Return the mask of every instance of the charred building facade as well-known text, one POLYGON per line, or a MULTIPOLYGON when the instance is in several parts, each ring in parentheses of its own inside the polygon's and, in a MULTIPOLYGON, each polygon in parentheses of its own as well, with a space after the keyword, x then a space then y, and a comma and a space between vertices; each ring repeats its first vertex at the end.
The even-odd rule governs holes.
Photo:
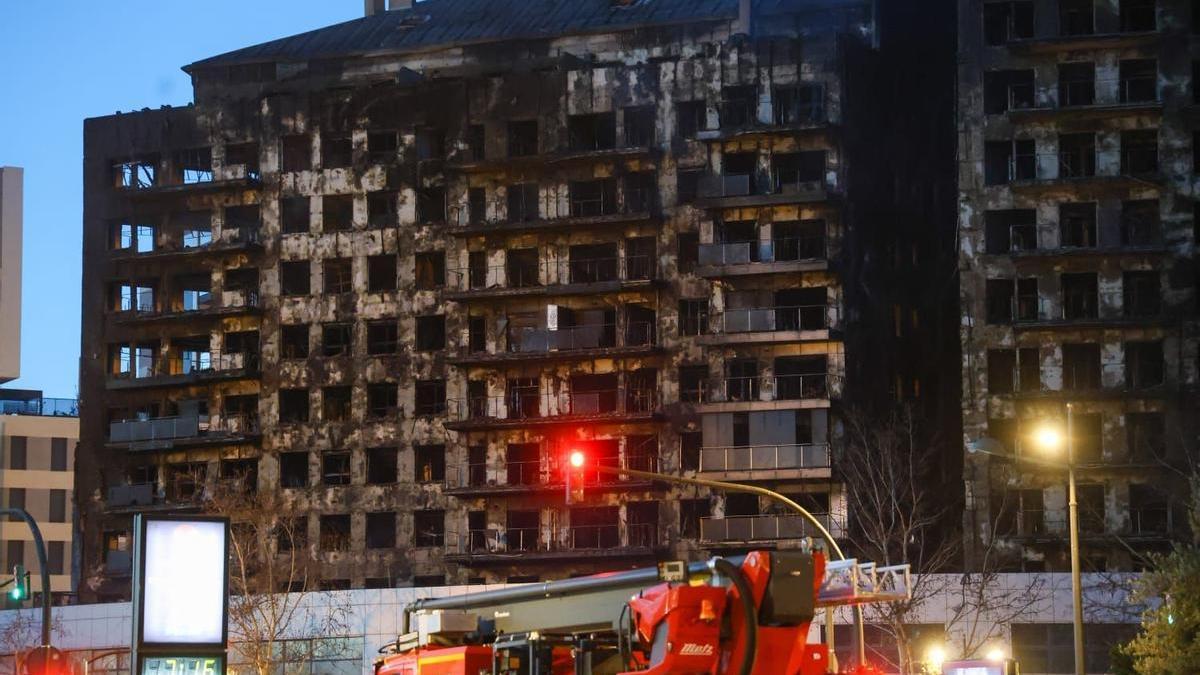
MULTIPOLYGON (((1186 532, 1175 465, 1196 451, 1194 417, 1197 402, 1196 175, 1200 143, 1194 118, 1200 23, 1197 4, 1171 0, 1048 0, 997 2, 972 0, 959 3, 960 246, 964 437, 993 436, 1018 455, 1039 455, 1030 434, 1043 421, 1065 426, 1067 405, 1071 406, 1073 450, 1080 469, 1078 495, 1085 571, 1137 568, 1140 553, 1162 549, 1186 532)), ((1011 568, 1055 571, 1068 569, 1066 473, 1025 462, 970 458, 966 464, 966 538, 978 561, 989 551, 1011 568)))
MULTIPOLYGON (((583 503, 563 504, 563 458, 573 448, 608 466, 760 481, 792 496, 844 534, 844 497, 831 467, 832 409, 857 386, 887 392, 893 376, 858 364, 850 329, 881 316, 889 336, 894 316, 884 288, 857 312, 849 284, 875 259, 867 215, 890 198, 874 179, 881 135, 876 7, 867 1, 586 0, 558 3, 430 0, 364 18, 191 64, 195 105, 89 119, 85 128, 85 228, 80 498, 84 597, 123 595, 132 512, 203 508, 204 494, 224 482, 280 495, 322 565, 320 584, 327 588, 543 579, 752 545, 795 546, 810 532, 797 516, 777 513, 761 500, 599 474, 589 477, 583 503)), ((892 353, 886 340, 873 340, 871 353, 892 353)))

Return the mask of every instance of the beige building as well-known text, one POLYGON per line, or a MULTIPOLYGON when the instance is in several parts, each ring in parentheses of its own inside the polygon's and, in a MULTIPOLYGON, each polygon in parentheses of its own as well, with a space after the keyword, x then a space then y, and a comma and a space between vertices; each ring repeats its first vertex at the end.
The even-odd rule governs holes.
POLYGON ((22 199, 23 169, 15 167, 0 167, 0 384, 19 377, 20 353, 21 277, 22 223, 22 199))
MULTIPOLYGON (((18 390, 0 390, 0 408, 6 413, 0 416, 0 492, 5 507, 25 509, 37 522, 45 541, 52 591, 55 595, 72 593, 72 548, 74 513, 72 497, 74 477, 74 458, 78 435, 78 422, 73 399, 41 399, 40 393, 18 390)), ((36 580, 40 568, 30 529, 22 522, 10 520, 0 523, 0 538, 4 567, 0 578, 9 575, 14 565, 21 564, 34 575, 32 589, 36 592, 40 586, 36 580)))

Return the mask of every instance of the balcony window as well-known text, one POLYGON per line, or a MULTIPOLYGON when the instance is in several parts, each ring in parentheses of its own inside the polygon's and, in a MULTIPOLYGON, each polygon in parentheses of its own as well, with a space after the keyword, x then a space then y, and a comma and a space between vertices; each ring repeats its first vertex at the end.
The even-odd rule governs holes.
POLYGON ((1094 0, 1058 0, 1059 10, 1059 35, 1064 36, 1071 36, 1090 35, 1094 33, 1094 0))
POLYGON ((569 115, 567 125, 569 150, 576 152, 583 152, 613 149, 616 145, 616 119, 614 113, 596 113, 598 114, 569 115))
POLYGON ((1123 246, 1151 246, 1158 245, 1161 241, 1161 224, 1158 200, 1153 199, 1148 200, 1131 200, 1122 202, 1121 223, 1121 242, 1123 246))
POLYGON ((1063 390, 1068 391, 1075 391, 1099 389, 1101 385, 1101 355, 1100 345, 1096 344, 1079 343, 1073 344, 1062 344, 1063 368, 1063 390))
POLYGON ((1105 486, 1097 484, 1080 484, 1077 488, 1077 498, 1079 518, 1079 527, 1082 532, 1091 533, 1103 533, 1106 529, 1105 500, 1105 486))
POLYGON ((655 108, 651 105, 646 106, 628 107, 623 110, 625 147, 648 147, 653 145, 655 141, 655 108))
POLYGON ((688 365, 679 367, 679 378, 680 400, 684 402, 697 403, 704 403, 708 401, 708 385, 709 371, 707 365, 688 365))
POLYGON ((323 168, 343 168, 350 167, 353 163, 353 150, 352 139, 348 136, 321 136, 321 159, 323 168))
POLYGON ((990 254, 1003 255, 1015 252, 1037 250, 1037 234, 1036 213, 1034 209, 987 210, 984 215, 986 252, 990 254))
POLYGON ((230 206, 225 208, 225 221, 224 230, 233 231, 234 241, 242 243, 258 243, 261 226, 261 210, 259 205, 245 205, 241 206, 230 206))
POLYGON ((801 357, 779 357, 774 360, 775 388, 775 400, 793 400, 813 398, 825 398, 827 394, 827 365, 825 356, 803 356, 801 357))
POLYGON ((350 453, 345 452, 324 453, 321 458, 322 470, 322 483, 327 486, 334 486, 349 485, 351 481, 350 453))
POLYGON ((348 293, 353 290, 352 258, 336 258, 323 260, 324 287, 324 294, 339 294, 348 293))
POLYGON ((758 95, 757 86, 753 85, 723 86, 722 93, 722 99, 719 105, 719 112, 720 128, 729 130, 743 128, 755 125, 757 121, 758 95))
POLYGON ((442 223, 446 221, 447 207, 445 186, 428 186, 417 189, 416 219, 418 223, 442 223))
POLYGON ((430 251, 428 252, 420 252, 415 254, 415 285, 417 290, 435 290, 445 286, 445 251, 430 251))
POLYGON ((521 183, 507 186, 507 222, 525 222, 537 220, 539 216, 539 191, 537 183, 521 183))
POLYGON ((311 169, 312 155, 312 143, 307 135, 284 135, 281 140, 281 171, 286 172, 297 172, 311 169))
POLYGON ((419 547, 444 547, 445 529, 445 512, 441 510, 419 510, 413 512, 414 522, 414 546, 419 547))
POLYGON ((1064 178, 1073 178, 1094 176, 1096 171, 1095 133, 1082 133, 1060 134, 1059 139, 1059 177, 1064 178))
POLYGON ((585 181, 571 181, 569 185, 570 213, 571 217, 592 217, 615 214, 619 211, 616 196, 616 180, 612 178, 585 181))
POLYGON ((676 201, 677 205, 691 204, 695 202, 699 195, 699 188, 702 178, 705 174, 705 171, 701 169, 678 169, 676 176, 676 201))
POLYGON ((614 281, 618 278, 618 246, 614 243, 609 244, 588 244, 571 246, 569 250, 569 283, 590 283, 614 281))
POLYGON ((654 212, 657 201, 657 174, 652 171, 644 171, 627 174, 623 178, 624 212, 633 214, 654 212))
POLYGON ((372 355, 382 355, 395 354, 399 347, 399 333, 397 321, 389 320, 367 322, 367 354, 372 355))
POLYGON ((1145 389, 1159 386, 1164 383, 1164 372, 1163 347, 1161 341, 1147 341, 1143 342, 1125 342, 1125 364, 1126 386, 1130 389, 1145 389))
POLYGON ((1166 446, 1166 438, 1165 425, 1163 413, 1157 412, 1125 413, 1125 425, 1127 432, 1127 441, 1130 461, 1144 463, 1161 461, 1165 458, 1166 446))
POLYGON ((619 403, 619 379, 617 374, 592 375, 582 374, 578 374, 570 376, 570 414, 600 414, 617 412, 619 403))
POLYGON ((1159 169, 1158 154, 1158 130, 1133 130, 1121 132, 1121 173, 1127 175, 1143 175, 1157 173, 1159 169))
POLYGON ((287 296, 309 295, 310 291, 310 266, 307 260, 299 261, 284 261, 280 263, 280 278, 281 294, 287 296))
POLYGON ((505 462, 506 484, 511 485, 537 485, 544 481, 541 469, 541 455, 539 443, 534 442, 529 443, 510 443, 505 446, 505 462))
POLYGON ((750 358, 737 358, 726 361, 725 396, 726 401, 755 401, 759 399, 759 365, 756 359, 750 358))
POLYGON ((1014 282, 1010 279, 990 279, 986 280, 985 297, 987 324, 1007 324, 1012 322, 1014 316, 1015 298, 1014 282))
POLYGON ((526 120, 508 122, 507 135, 507 151, 509 157, 517 157, 532 156, 538 154, 539 149, 538 136, 538 124, 536 120, 526 120))
POLYGON ((1059 203, 1060 246, 1066 248, 1093 248, 1097 247, 1096 202, 1086 202, 1084 203, 1059 203))
MULTIPOLYGON (((534 418, 540 416, 540 387, 537 377, 520 377, 516 378, 508 378, 506 384, 505 399, 509 417, 517 419, 534 418)), ((481 395, 480 397, 472 396, 472 405, 486 407, 487 399, 481 395)))
POLYGON ((505 267, 508 287, 513 288, 521 288, 539 286, 541 283, 539 271, 538 252, 537 248, 527 248, 523 249, 512 249, 505 252, 506 258, 506 263, 505 267))
POLYGON ((1034 88, 1034 70, 1013 70, 991 71, 984 73, 984 114, 1002 114, 1008 111, 1031 108, 1035 105, 1034 88))
POLYGON ((472 225, 479 225, 487 222, 486 188, 480 187, 470 187, 468 190, 468 223, 472 225))
POLYGON ((984 37, 988 46, 1001 46, 1011 41, 1032 38, 1034 34, 1034 2, 1030 0, 1021 0, 1012 2, 991 2, 983 5, 984 37))
POLYGON ((367 417, 374 419, 385 419, 395 417, 399 409, 398 387, 393 381, 367 384, 367 417))
POLYGON ((1162 291, 1160 281, 1160 272, 1153 270, 1144 271, 1127 271, 1123 273, 1123 314, 1127 317, 1156 317, 1162 312, 1162 291))
POLYGON ((1059 107, 1065 107, 1093 105, 1095 101, 1095 64, 1091 62, 1079 62, 1075 63, 1059 63, 1058 68, 1058 85, 1059 107))
POLYGON ((775 124, 781 126, 794 126, 824 122, 824 87, 820 82, 781 87, 776 87, 773 93, 773 119, 775 124))
POLYGON ((373 164, 388 164, 397 161, 399 150, 399 134, 394 131, 376 131, 368 133, 367 142, 368 159, 373 164))
POLYGON ((205 147, 178 151, 173 155, 173 163, 176 174, 176 181, 181 184, 193 184, 209 182, 213 181, 213 173, 211 148, 205 147))
POLYGON ((209 279, 189 278, 180 280, 182 299, 182 310, 186 312, 201 311, 211 308, 212 304, 212 298, 209 279))
POLYGON ((420 316, 416 318, 416 350, 421 351, 437 351, 445 348, 445 315, 431 315, 429 316, 420 316))
POLYGON ((1157 61, 1153 59, 1132 59, 1120 61, 1119 69, 1119 88, 1120 102, 1125 103, 1153 102, 1158 100, 1157 85, 1157 61))
POLYGON ((468 126, 466 134, 467 156, 469 160, 477 162, 485 160, 486 156, 486 129, 484 124, 472 124, 468 126))
POLYGON ((415 414, 419 416, 433 416, 445 414, 446 410, 446 385, 444 379, 433 379, 429 380, 417 380, 415 387, 415 414))
POLYGON ((370 191, 367 195, 368 224, 369 228, 381 228, 397 225, 398 192, 391 190, 370 191))
POLYGON ((481 316, 470 316, 468 319, 468 349, 470 353, 482 353, 486 352, 486 337, 487 333, 486 328, 487 323, 485 317, 481 316))
POLYGON ((260 176, 259 144, 255 142, 228 143, 225 152, 225 166, 244 166, 245 178, 252 180, 258 180, 260 176))
POLYGON ((117 188, 130 190, 145 189, 153 187, 157 184, 157 160, 147 158, 116 163, 113 167, 114 184, 117 188))
POLYGON ((619 507, 612 506, 602 507, 573 507, 569 509, 570 529, 570 548, 575 549, 614 549, 621 545, 619 533, 619 507))
POLYGON ((679 333, 684 336, 695 336, 709 333, 709 302, 707 298, 699 299, 685 299, 679 301, 679 333))
POLYGON ((691 139, 696 137, 700 131, 707 129, 707 103, 701 100, 679 102, 675 104, 676 127, 677 137, 684 139, 691 139))
MULTIPOLYGON (((524 510, 507 510, 505 525, 505 535, 506 551, 534 551, 538 549, 540 526, 540 513, 536 509, 524 510)), ((512 576, 508 580, 512 582, 512 576)))
POLYGON ((985 143, 984 169, 986 185, 998 185, 1017 180, 1031 180, 1036 178, 1035 142, 1031 139, 1018 139, 1010 141, 989 141, 985 143))
POLYGON ((811 189, 814 184, 823 184, 825 180, 826 154, 823 150, 791 153, 772 154, 771 165, 773 184, 772 191, 780 194, 790 194, 811 189))
POLYGON ((280 226, 282 234, 305 233, 310 232, 310 205, 308 197, 289 197, 280 200, 280 226))
POLYGON ((111 246, 114 250, 131 251, 139 254, 153 252, 155 248, 156 234, 156 226, 148 224, 116 223, 112 229, 112 242, 111 246))
POLYGON ((1063 315, 1065 319, 1071 320, 1094 319, 1098 317, 1098 281, 1096 273, 1070 273, 1061 275, 1061 284, 1063 296, 1063 315))
POLYGON ((1119 15, 1121 32, 1144 32, 1153 31, 1157 29, 1156 6, 1156 0, 1119 0, 1120 6, 1119 15))

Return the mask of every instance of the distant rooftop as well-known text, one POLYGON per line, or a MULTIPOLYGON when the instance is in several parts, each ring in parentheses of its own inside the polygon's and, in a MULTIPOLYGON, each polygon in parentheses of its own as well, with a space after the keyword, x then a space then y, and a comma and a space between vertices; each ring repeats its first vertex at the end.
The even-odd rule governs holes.
POLYGON ((0 389, 0 415, 20 415, 66 417, 78 417, 78 400, 71 398, 45 398, 40 390, 6 389, 0 389))
MULTIPOLYGON (((296 61, 341 56, 410 51, 467 44, 527 39, 544 39, 564 35, 614 31, 662 25, 736 19, 739 0, 637 0, 626 6, 615 5, 611 0, 425 0, 408 9, 383 12, 300 34, 244 48, 195 62, 184 68, 187 72, 208 67, 281 60, 296 61)), ((755 0, 756 14, 795 10, 810 0, 755 0)))

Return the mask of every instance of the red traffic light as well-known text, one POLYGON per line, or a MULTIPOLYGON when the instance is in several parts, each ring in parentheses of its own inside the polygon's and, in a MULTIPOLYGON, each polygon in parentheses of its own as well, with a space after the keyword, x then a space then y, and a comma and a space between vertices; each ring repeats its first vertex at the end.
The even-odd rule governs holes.
POLYGON ((26 653, 23 661, 25 675, 67 675, 72 671, 66 655, 52 646, 46 645, 33 648, 26 653))
POLYGON ((579 450, 573 450, 569 456, 569 463, 574 468, 582 468, 585 462, 585 456, 583 452, 579 450))

